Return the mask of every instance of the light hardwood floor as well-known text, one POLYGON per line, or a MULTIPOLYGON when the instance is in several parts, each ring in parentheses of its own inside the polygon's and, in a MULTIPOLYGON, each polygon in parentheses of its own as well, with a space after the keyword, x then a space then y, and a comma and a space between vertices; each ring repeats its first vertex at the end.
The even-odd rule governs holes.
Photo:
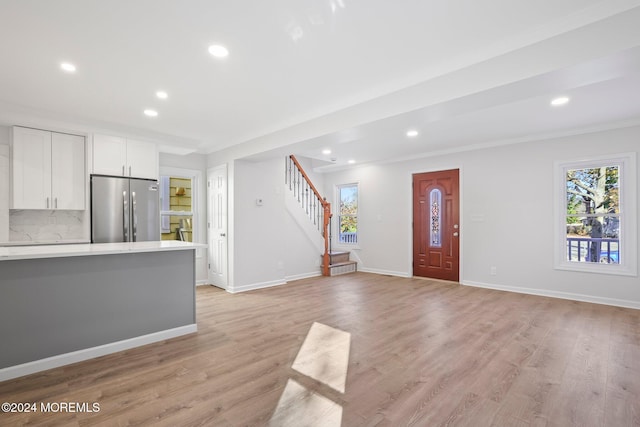
MULTIPOLYGON (((92 413, 50 413, 14 414, 0 413, 0 425, 91 425, 242 426, 246 425, 299 426, 427 426, 450 425, 479 426, 640 426, 640 311, 599 305, 467 287, 447 283, 360 273, 351 275, 306 279, 277 287, 233 295, 209 286, 197 288, 198 333, 13 380, 0 383, 0 402, 98 402, 101 411, 92 413), (318 327, 315 337, 340 337, 340 344, 304 344, 313 351, 329 353, 344 345, 347 332, 348 360, 344 392, 291 368, 314 322, 330 327, 318 327)), ((308 354, 297 361, 304 365, 310 359, 308 354)))

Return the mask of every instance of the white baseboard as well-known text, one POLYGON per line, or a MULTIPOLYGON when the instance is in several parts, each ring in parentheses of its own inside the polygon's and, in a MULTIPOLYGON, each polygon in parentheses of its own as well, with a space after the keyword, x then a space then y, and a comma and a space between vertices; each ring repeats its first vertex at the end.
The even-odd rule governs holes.
POLYGON ((412 275, 406 272, 402 272, 385 270, 368 268, 360 268, 359 266, 358 271, 383 275, 387 275, 401 277, 408 278, 412 277, 412 275))
POLYGON ((322 275, 321 271, 315 271, 317 272, 312 272, 299 274, 288 276, 284 279, 288 282, 298 280, 315 277, 321 276, 322 275))
POLYGON ((228 292, 233 293, 237 293, 260 289, 282 285, 286 284, 289 282, 302 279, 321 276, 321 271, 311 272, 299 274, 288 276, 286 276, 284 280, 276 280, 245 285, 238 286, 231 289, 227 289, 228 292))
POLYGON ((467 286, 484 288, 511 292, 534 295, 585 302, 636 309, 640 309, 640 302, 632 301, 610 298, 579 294, 529 288, 525 288, 519 287, 490 284, 479 282, 463 280, 460 284, 467 286))
POLYGON ((192 333, 197 332, 197 323, 188 325, 115 342, 46 358, 18 365, 0 369, 0 381, 4 381, 15 378, 58 367, 78 362, 137 347, 192 333))
POLYGON ((243 285, 231 288, 227 288, 227 291, 231 293, 236 293, 249 291, 276 286, 286 284, 286 280, 272 280, 274 281, 269 281, 243 285))
POLYGON ((196 282, 196 286, 207 285, 211 284, 210 283, 207 279, 202 279, 204 280, 197 280, 196 282))

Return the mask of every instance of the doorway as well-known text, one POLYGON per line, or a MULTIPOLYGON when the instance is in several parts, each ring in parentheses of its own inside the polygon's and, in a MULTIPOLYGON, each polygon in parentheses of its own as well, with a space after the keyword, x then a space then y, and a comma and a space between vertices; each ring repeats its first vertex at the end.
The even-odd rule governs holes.
POLYGON ((227 233, 228 218, 227 211, 227 165, 225 164, 209 170, 207 176, 208 212, 208 245, 209 243, 208 274, 210 283, 225 290, 228 285, 228 256, 227 233))
POLYGON ((459 220, 459 169, 413 174, 413 275, 418 276, 459 282, 459 237, 460 233, 459 220))

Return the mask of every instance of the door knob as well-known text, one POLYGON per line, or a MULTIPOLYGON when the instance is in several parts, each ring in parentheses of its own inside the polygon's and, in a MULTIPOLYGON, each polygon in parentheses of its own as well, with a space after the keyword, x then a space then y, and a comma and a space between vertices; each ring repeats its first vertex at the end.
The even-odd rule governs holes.
POLYGON ((458 237, 459 235, 459 233, 458 232, 454 232, 453 235, 454 237, 458 237))
POLYGON ((222 237, 225 237, 226 235, 226 233, 220 233, 221 238, 222 237))

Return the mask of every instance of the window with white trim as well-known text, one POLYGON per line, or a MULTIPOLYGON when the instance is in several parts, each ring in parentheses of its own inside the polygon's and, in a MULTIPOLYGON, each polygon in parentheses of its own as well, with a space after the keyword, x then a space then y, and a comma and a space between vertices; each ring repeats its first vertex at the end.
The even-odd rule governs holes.
POLYGON ((637 275, 637 249, 636 174, 635 153, 617 156, 593 158, 588 160, 573 162, 556 163, 556 218, 557 224, 556 235, 555 268, 570 270, 612 274, 637 275))
POLYGON ((341 244, 358 244, 358 184, 346 184, 337 186, 338 202, 338 242, 341 244))

